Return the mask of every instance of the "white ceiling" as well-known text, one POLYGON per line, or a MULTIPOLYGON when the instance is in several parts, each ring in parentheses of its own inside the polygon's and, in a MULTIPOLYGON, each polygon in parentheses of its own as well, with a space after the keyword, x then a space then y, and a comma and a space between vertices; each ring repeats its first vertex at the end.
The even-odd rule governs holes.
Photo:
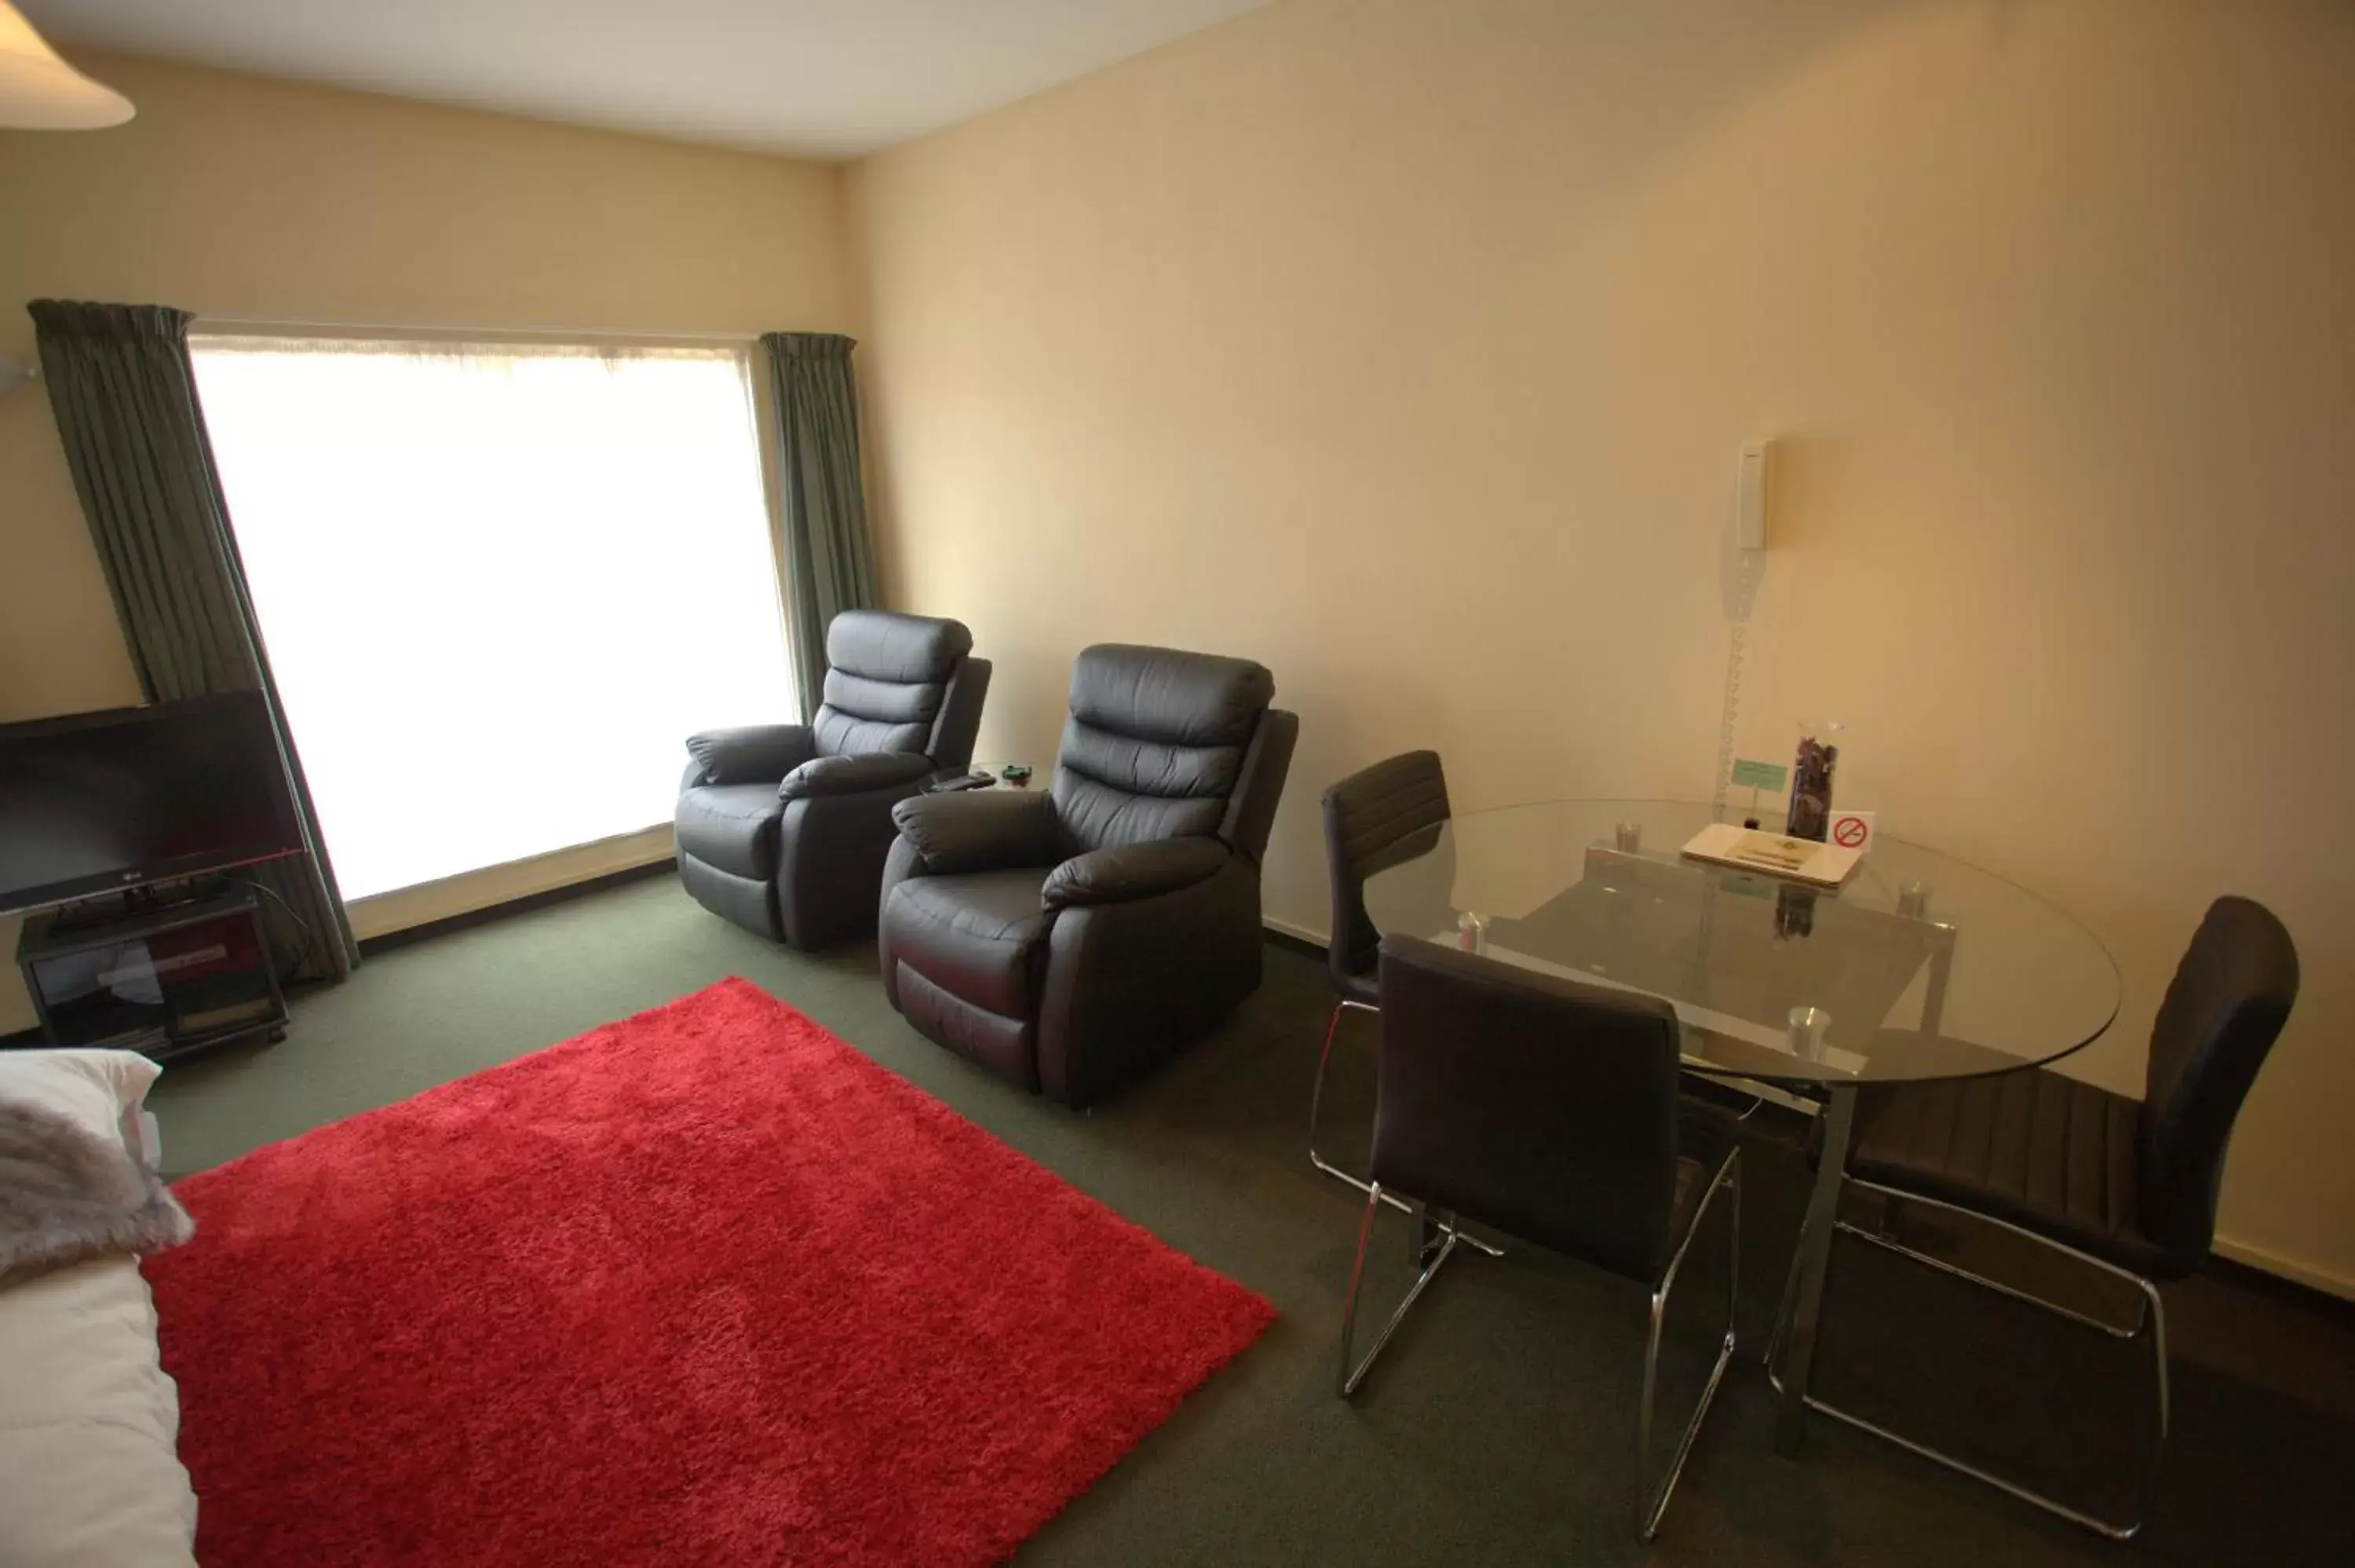
POLYGON ((824 159, 855 157, 972 116, 1264 4, 1266 0, 16 0, 19 8, 69 58, 77 43, 530 116, 824 159))

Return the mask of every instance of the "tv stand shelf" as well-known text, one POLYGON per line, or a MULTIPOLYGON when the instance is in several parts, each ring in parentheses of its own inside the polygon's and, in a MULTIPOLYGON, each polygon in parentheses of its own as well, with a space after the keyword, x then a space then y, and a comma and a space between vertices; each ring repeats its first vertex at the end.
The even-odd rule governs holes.
POLYGON ((250 888, 180 903, 134 907, 91 916, 86 908, 48 912, 27 920, 18 940, 17 961, 48 1042, 56 1046, 127 1048, 160 1060, 211 1046, 260 1036, 282 1039, 287 1015, 256 899, 250 888))

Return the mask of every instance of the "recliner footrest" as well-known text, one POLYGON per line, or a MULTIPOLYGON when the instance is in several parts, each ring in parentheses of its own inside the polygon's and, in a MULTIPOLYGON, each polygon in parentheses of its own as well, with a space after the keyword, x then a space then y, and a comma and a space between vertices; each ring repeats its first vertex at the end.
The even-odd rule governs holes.
POLYGON ((900 1012, 921 1033, 1035 1094, 1039 1088, 1034 1026, 1027 1019, 1005 1017, 955 996, 903 961, 899 967, 898 991, 900 1012))

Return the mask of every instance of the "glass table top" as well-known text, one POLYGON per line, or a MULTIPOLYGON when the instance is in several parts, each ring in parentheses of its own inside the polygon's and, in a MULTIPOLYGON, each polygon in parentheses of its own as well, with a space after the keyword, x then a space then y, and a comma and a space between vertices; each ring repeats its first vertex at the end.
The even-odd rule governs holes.
POLYGON ((1680 856, 1682 844, 1716 819, 1708 804, 1581 800, 1465 814, 1398 846, 1366 881, 1366 908, 1380 932, 1466 948, 1523 968, 1655 996, 1671 1002, 1684 1025, 1686 1065, 1699 1070, 1773 1082, 1828 1085, 1972 1076, 2049 1063, 2094 1041, 2111 1024, 2120 1001, 2117 970, 2105 948, 2082 925, 2026 888, 1948 856, 1881 834, 1841 887, 1828 891, 1680 856))

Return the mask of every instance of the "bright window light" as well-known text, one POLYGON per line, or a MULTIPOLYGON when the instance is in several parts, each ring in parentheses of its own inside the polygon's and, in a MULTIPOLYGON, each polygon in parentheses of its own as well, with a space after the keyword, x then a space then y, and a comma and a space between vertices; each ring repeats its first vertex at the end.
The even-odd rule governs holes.
POLYGON ((795 711, 744 350, 731 347, 592 347, 476 342, 349 341, 199 334, 191 341, 201 401, 264 641, 345 897, 358 898, 668 822, 689 733, 717 725, 788 721, 795 711))

